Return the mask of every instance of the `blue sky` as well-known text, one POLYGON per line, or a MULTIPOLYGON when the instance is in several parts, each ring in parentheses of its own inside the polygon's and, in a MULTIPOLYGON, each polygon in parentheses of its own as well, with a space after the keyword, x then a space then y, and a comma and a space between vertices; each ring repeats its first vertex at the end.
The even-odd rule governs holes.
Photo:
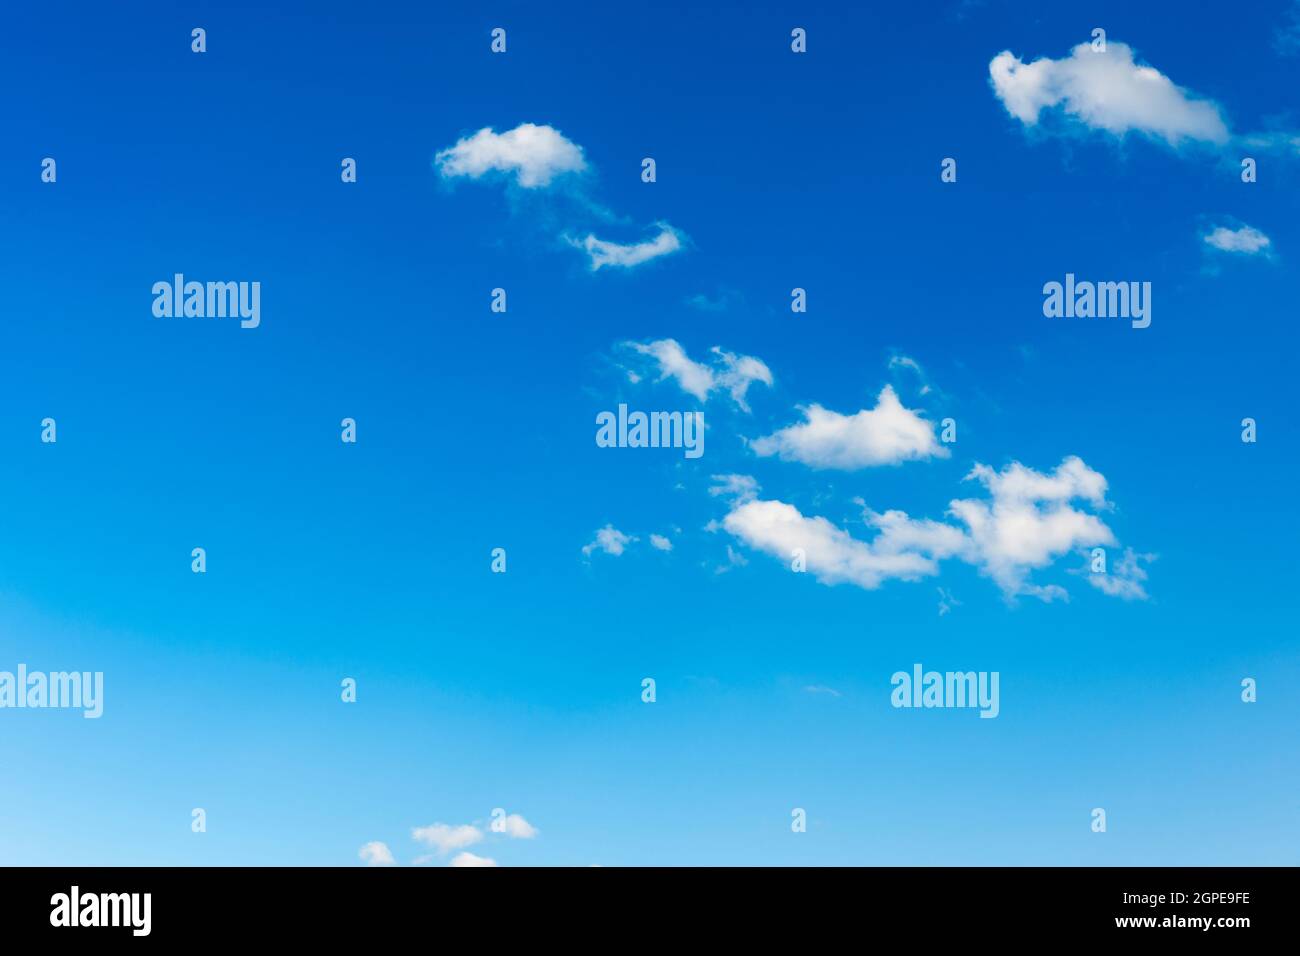
POLYGON ((844 10, 826 4, 494 6, 459 12, 416 4, 136 4, 129 15, 80 2, 14 10, 5 42, 8 148, 0 154, 0 270, 8 311, 0 397, 0 669, 104 671, 104 716, 92 721, 71 710, 0 710, 0 864, 360 864, 359 847, 381 842, 397 864, 445 865, 464 852, 505 865, 882 864, 1293 864, 1297 842, 1294 419, 1300 152, 1294 5, 987 3, 844 10), (924 667, 1001 674, 1000 714, 890 707, 891 674, 924 667), (260 281, 261 323, 153 316, 151 286, 179 272, 199 281, 260 281), (1152 321, 1045 318, 1042 288, 1065 278, 1151 282, 1152 321), (705 413, 706 450, 596 447, 594 416, 618 408, 705 413), (1085 573, 1093 541, 1105 539, 1108 578, 1085 573), (527 822, 511 836, 488 825, 497 806, 527 822), (787 545, 811 541, 807 573, 792 573, 787 545), (1108 51, 1074 50, 1104 27, 1108 51), (356 158, 357 183, 340 181, 341 158, 356 158), (358 442, 340 442, 342 418, 357 420, 358 442), (207 573, 191 573, 192 548, 207 549, 207 573), (1241 702, 1242 678, 1258 680, 1258 702, 1241 702), (807 810, 807 833, 791 832, 791 809, 807 810), (57 443, 40 442, 43 418, 57 420, 57 443), (342 678, 358 681, 357 702, 340 701, 342 678), (192 28, 207 30, 207 52, 191 53, 192 28), (807 290, 807 312, 791 312, 791 289, 807 290), (940 181, 943 158, 957 159, 957 182, 940 181), (42 158, 57 160, 57 182, 41 182, 42 158))

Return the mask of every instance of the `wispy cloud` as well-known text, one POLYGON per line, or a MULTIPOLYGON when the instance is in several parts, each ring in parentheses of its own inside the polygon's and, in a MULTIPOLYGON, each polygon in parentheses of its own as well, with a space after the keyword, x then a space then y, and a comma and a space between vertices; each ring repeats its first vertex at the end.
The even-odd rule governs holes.
POLYGON ((625 244, 600 239, 593 234, 589 234, 582 239, 566 237, 570 244, 585 251, 589 258, 590 268, 593 272, 605 267, 630 268, 681 250, 683 245, 680 233, 669 226, 660 222, 658 234, 652 238, 641 242, 625 244))
POLYGON ((1281 56, 1291 56, 1300 55, 1300 0, 1294 0, 1284 15, 1284 19, 1274 31, 1273 42, 1275 51, 1281 56))
MULTIPOLYGON (((753 356, 737 355, 715 346, 711 351, 712 361, 710 365, 692 360, 681 345, 675 339, 663 339, 647 343, 625 342, 622 346, 654 361, 659 381, 672 380, 684 391, 703 402, 715 391, 726 392, 739 409, 748 412, 747 395, 750 386, 756 382, 770 386, 773 382, 772 372, 763 361, 753 356)), ((629 373, 629 379, 634 382, 641 381, 641 374, 634 370, 629 373)))
POLYGON ((1122 556, 1115 562, 1113 567, 1104 572, 1085 571, 1089 583, 1106 594, 1126 600, 1146 600, 1148 596, 1143 583, 1148 579, 1148 572, 1141 566, 1142 562, 1151 563, 1157 556, 1153 554, 1138 554, 1131 548, 1126 548, 1122 556))

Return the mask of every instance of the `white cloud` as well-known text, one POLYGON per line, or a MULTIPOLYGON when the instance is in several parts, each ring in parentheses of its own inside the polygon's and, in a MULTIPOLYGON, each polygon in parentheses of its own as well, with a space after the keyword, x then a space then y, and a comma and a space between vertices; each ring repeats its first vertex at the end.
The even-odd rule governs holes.
POLYGON ((1220 251, 1247 255, 1266 254, 1271 244, 1269 237, 1253 227, 1243 225, 1235 230, 1221 225, 1202 237, 1205 243, 1220 251))
POLYGON ((443 855, 451 851, 475 844, 483 839, 483 834, 477 827, 470 825, 450 826, 440 822, 429 826, 412 828, 413 839, 435 849, 438 854, 443 855))
POLYGON ((1218 105, 1178 86, 1153 67, 1136 63, 1130 46, 1110 40, 1105 52, 1095 52, 1087 41, 1073 48, 1070 56, 1057 60, 1044 57, 1027 64, 1007 50, 1000 53, 988 64, 993 89, 1010 114, 1029 127, 1038 124, 1042 110, 1059 107, 1067 116, 1091 129, 1102 130, 1119 138, 1132 131, 1163 140, 1175 148, 1189 141, 1226 145, 1231 135, 1218 105))
MULTIPOLYGON (((712 366, 692 360, 675 339, 663 339, 646 343, 626 342, 625 346, 654 359, 658 367, 658 380, 672 379, 686 392, 704 403, 713 391, 726 391, 739 408, 748 412, 747 393, 751 384, 758 382, 771 386, 773 382, 772 373, 765 363, 753 356, 739 356, 715 346, 711 351, 714 358, 712 366)), ((635 383, 640 380, 640 375, 633 369, 628 378, 635 383)))
POLYGON ((1015 461, 998 473, 986 465, 976 465, 965 480, 978 480, 989 491, 991 498, 953 500, 948 513, 964 523, 973 547, 971 559, 1009 595, 1028 594, 1048 601, 1067 596, 1063 589, 1055 586, 1038 587, 1027 582, 1030 571, 1051 565, 1057 557, 1078 548, 1115 543, 1111 530, 1096 516, 1073 507, 1073 501, 1082 500, 1097 508, 1105 507, 1106 479, 1076 456, 1066 457, 1052 474, 1042 474, 1015 461))
POLYGON ((709 494, 713 496, 734 499, 742 502, 755 498, 759 490, 759 484, 752 476, 735 474, 711 475, 711 480, 718 483, 709 488, 709 494))
POLYGON ((587 168, 582 149, 551 126, 523 123, 515 128, 499 134, 488 126, 435 154, 435 162, 442 176, 447 178, 466 177, 477 179, 489 172, 499 172, 514 176, 519 186, 528 189, 546 187, 558 176, 570 172, 581 172, 587 168))
POLYGON ((503 832, 508 836, 515 839, 531 839, 536 837, 539 831, 533 826, 520 814, 509 814, 503 818, 503 832))
POLYGON ((682 247, 681 233, 666 224, 660 222, 658 235, 641 242, 624 244, 601 239, 590 233, 583 239, 567 238, 571 244, 586 251, 589 257, 591 270, 596 271, 605 266, 630 268, 659 257, 679 251, 682 247))
POLYGON ((634 536, 630 536, 614 528, 610 523, 596 532, 595 539, 581 549, 583 554, 589 556, 597 549, 613 556, 619 556, 623 554, 629 544, 637 540, 634 536))
POLYGON ((837 698, 843 697, 841 693, 833 688, 823 685, 810 685, 803 688, 805 692, 816 694, 822 694, 837 698))
POLYGON ((653 547, 659 550, 667 552, 673 550, 673 544, 667 537, 656 534, 650 534, 650 542, 653 547))
MULTIPOLYGON (((1076 457, 1068 457, 1051 473, 1041 473, 1015 462, 999 471, 977 464, 966 479, 979 481, 989 494, 987 498, 952 500, 947 514, 958 523, 914 519, 898 509, 880 513, 866 509, 864 519, 877 532, 869 542, 856 538, 823 517, 805 516, 791 503, 753 498, 738 499, 721 523, 724 529, 749 546, 789 563, 796 548, 804 552, 807 571, 824 584, 850 583, 871 590, 892 579, 915 581, 938 573, 940 562, 951 557, 975 566, 996 583, 1008 599, 1027 594, 1048 602, 1069 597, 1060 585, 1038 585, 1030 580, 1031 573, 1054 563, 1062 555, 1086 547, 1115 544, 1113 533, 1097 515, 1075 506, 1080 502, 1096 510, 1106 509, 1106 479, 1076 457)), ((1116 570, 1121 580, 1136 583, 1146 579, 1134 562, 1116 570)), ((956 603, 941 589, 940 614, 956 603)))
POLYGON ((491 858, 481 857, 469 852, 462 852, 453 858, 450 862, 450 867, 498 867, 497 862, 491 858))
POLYGON ((371 841, 362 846, 358 853, 359 858, 369 866, 393 866, 396 862, 389 848, 385 843, 377 841, 371 841))
POLYGON ((866 589, 874 589, 890 578, 913 580, 938 573, 937 555, 905 550, 901 543, 909 538, 919 545, 923 540, 941 547, 963 538, 959 530, 949 528, 950 537, 940 530, 944 527, 931 522, 916 523, 927 527, 912 529, 907 527, 909 520, 899 511, 880 517, 893 526, 893 532, 883 530, 872 543, 868 543, 854 538, 823 517, 806 517, 793 505, 781 501, 756 499, 737 504, 723 520, 723 528, 749 546, 789 563, 798 548, 804 552, 807 571, 824 584, 852 583, 866 589))
POLYGON ((949 451, 937 442, 932 424, 916 412, 903 407, 892 386, 884 386, 878 397, 876 407, 847 416, 814 404, 802 409, 805 421, 754 441, 751 446, 759 456, 777 455, 783 460, 800 462, 815 468, 848 470, 934 457, 948 457, 949 451))
POLYGON ((1139 563, 1154 561, 1156 556, 1152 554, 1136 554, 1132 548, 1126 548, 1124 553, 1109 571, 1105 573, 1086 572, 1089 583, 1106 594, 1126 600, 1146 600, 1148 596, 1143 583, 1148 579, 1148 573, 1139 563))

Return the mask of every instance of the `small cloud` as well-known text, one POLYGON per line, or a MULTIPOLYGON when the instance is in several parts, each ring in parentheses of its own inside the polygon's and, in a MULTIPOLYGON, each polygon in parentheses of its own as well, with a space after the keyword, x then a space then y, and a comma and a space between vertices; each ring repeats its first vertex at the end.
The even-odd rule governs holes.
POLYGON ((737 567, 743 567, 748 565, 748 559, 738 552, 729 544, 726 547, 726 553, 727 563, 715 567, 714 572, 718 575, 724 574, 737 567))
POLYGON ((521 814, 509 814, 503 818, 503 832, 512 839, 534 839, 539 833, 538 829, 531 825, 521 814))
POLYGON ((583 554, 587 556, 598 550, 616 557, 622 555, 629 544, 637 540, 635 536, 630 536, 614 528, 611 523, 596 531, 595 539, 581 549, 583 554))
POLYGON ((837 690, 828 686, 820 685, 811 685, 803 687, 804 691, 813 694, 827 695, 835 698, 839 698, 843 695, 837 690))
POLYGON ((471 825, 450 826, 442 823, 436 823, 429 826, 412 828, 412 837, 417 841, 433 848, 440 855, 444 855, 450 851, 474 844, 483 839, 483 834, 478 828, 471 825))
POLYGON ((650 534, 650 542, 653 547, 659 550, 667 552, 673 550, 673 544, 667 537, 656 534, 650 534))
POLYGON ((499 135, 489 126, 436 153, 434 163, 444 178, 466 177, 477 180, 489 172, 498 172, 512 177, 521 188, 532 189, 546 187, 557 177, 565 173, 579 173, 587 168, 582 149, 551 126, 524 123, 499 135))
POLYGON ((814 468, 851 470, 936 457, 949 457, 949 451, 937 441, 932 424, 918 413, 903 406, 892 386, 887 385, 879 394, 875 408, 862 410, 853 415, 844 415, 816 404, 802 408, 805 421, 753 441, 752 448, 760 456, 778 455, 782 460, 799 462, 814 468))
POLYGON ((729 289, 719 291, 716 296, 710 296, 704 293, 699 293, 685 298, 685 304, 689 307, 703 312, 718 313, 726 311, 739 299, 739 294, 729 289))
POLYGON ((358 852, 359 858, 368 866, 394 866, 396 862, 389 848, 384 842, 372 841, 363 845, 358 852))
POLYGON ((1126 548, 1124 553, 1108 572, 1098 572, 1086 571, 1087 579, 1091 585, 1108 595, 1126 600, 1145 600, 1149 598, 1143 583, 1148 579, 1148 572, 1141 566, 1141 562, 1149 563, 1157 558, 1155 554, 1138 554, 1131 548, 1126 548))
POLYGON ((481 857, 469 852, 463 852, 454 857, 450 862, 449 866, 458 868, 467 867, 498 867, 497 862, 491 858, 481 857))
POLYGON ((607 266, 629 268, 678 251, 683 247, 681 234, 667 224, 659 223, 660 231, 656 237, 637 243, 625 244, 601 239, 590 233, 583 239, 568 237, 569 244, 586 251, 590 260, 590 268, 593 272, 607 266))
POLYGON ((938 610, 939 616, 944 616, 950 612, 953 607, 960 606, 961 602, 957 601, 952 595, 943 588, 939 587, 937 590, 940 596, 938 610))
POLYGON ((1251 256, 1261 254, 1267 256, 1271 245, 1269 237, 1253 227, 1243 225, 1235 230, 1224 226, 1218 226, 1202 237, 1206 244, 1221 252, 1251 256))
POLYGON ((740 502, 751 500, 756 497, 760 489, 759 483, 752 476, 736 474, 712 475, 711 480, 718 483, 708 488, 711 496, 734 500, 740 502))

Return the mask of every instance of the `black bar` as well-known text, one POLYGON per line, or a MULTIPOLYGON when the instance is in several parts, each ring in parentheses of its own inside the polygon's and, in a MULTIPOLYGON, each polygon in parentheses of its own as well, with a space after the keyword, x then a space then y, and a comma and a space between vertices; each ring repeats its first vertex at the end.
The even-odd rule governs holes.
POLYGON ((479 932, 484 943, 511 938, 534 944, 590 938, 614 946, 639 941, 677 947, 690 939, 765 942, 827 940, 844 935, 866 943, 878 933, 912 935, 919 941, 1064 941, 1103 938, 1178 946, 1202 940, 1220 946, 1294 934, 1287 932, 1296 873, 1288 868, 699 868, 486 869, 477 874, 445 868, 423 870, 348 868, 12 868, 0 870, 0 920, 7 941, 98 943, 155 939, 165 945, 269 941, 366 942, 387 948, 406 938, 449 942, 468 930, 479 932), (121 926, 52 925, 71 922, 73 886, 79 903, 77 919, 117 921, 121 926), (148 894, 147 936, 143 895, 129 899, 118 894, 148 894))

